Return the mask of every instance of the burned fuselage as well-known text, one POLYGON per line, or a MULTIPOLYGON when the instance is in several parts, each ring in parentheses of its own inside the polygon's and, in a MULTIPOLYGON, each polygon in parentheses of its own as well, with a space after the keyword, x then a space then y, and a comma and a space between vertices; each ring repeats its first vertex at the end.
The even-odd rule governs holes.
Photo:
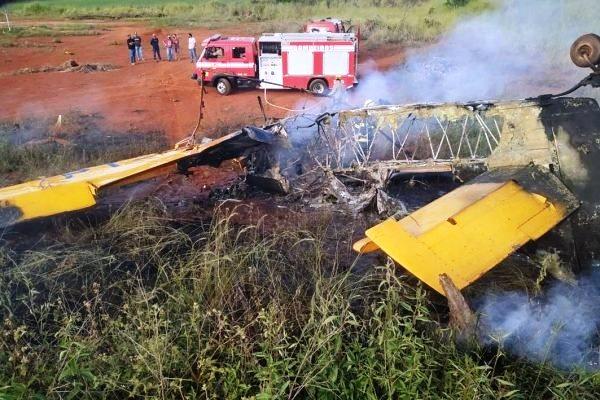
MULTIPOLYGON (((540 246, 552 246, 574 265, 589 266, 600 246, 600 234, 598 216, 600 186, 597 179, 600 147, 600 108, 595 100, 586 98, 547 98, 521 101, 399 106, 389 105, 349 110, 321 116, 312 124, 300 125, 297 118, 281 121, 293 144, 284 148, 270 149, 270 166, 275 166, 277 179, 284 180, 291 193, 302 193, 302 198, 313 206, 334 204, 353 212, 372 210, 384 216, 404 217, 435 198, 483 174, 495 179, 513 180, 521 184, 529 193, 542 196, 552 205, 568 210, 561 218, 571 216, 539 240, 540 246), (410 202, 419 186, 426 187, 423 202, 410 202), (542 174, 550 174, 553 179, 545 179, 542 174)), ((473 182, 486 181, 485 175, 473 182)), ((506 256, 516 249, 511 247, 506 252, 506 256)))

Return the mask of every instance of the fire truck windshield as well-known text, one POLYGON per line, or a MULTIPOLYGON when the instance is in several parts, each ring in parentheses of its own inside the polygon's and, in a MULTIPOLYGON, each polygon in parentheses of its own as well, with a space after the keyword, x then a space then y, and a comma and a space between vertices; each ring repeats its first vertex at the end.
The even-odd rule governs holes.
POLYGON ((279 42, 261 42, 260 44, 261 54, 276 54, 281 55, 281 43, 279 42))

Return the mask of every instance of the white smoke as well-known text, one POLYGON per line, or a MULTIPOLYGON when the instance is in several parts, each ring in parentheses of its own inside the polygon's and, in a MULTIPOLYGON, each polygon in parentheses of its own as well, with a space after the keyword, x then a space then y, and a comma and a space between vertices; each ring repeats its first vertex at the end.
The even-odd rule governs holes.
POLYGON ((353 103, 359 104, 368 99, 393 103, 442 102, 515 99, 560 92, 572 86, 590 72, 571 65, 569 57, 570 44, 581 34, 600 31, 600 0, 506 0, 498 3, 496 9, 463 21, 436 44, 423 50, 415 50, 410 52, 405 63, 387 72, 369 72, 361 77, 360 85, 353 93, 353 103))
POLYGON ((477 308, 481 316, 480 324, 484 329, 481 335, 482 341, 487 344, 498 343, 511 353, 536 362, 546 362, 562 369, 580 368, 590 370, 600 370, 600 351, 598 339, 600 324, 600 271, 597 265, 590 272, 580 277, 574 285, 561 282, 557 282, 547 289, 540 298, 531 298, 524 293, 511 292, 487 296, 479 300, 477 308))

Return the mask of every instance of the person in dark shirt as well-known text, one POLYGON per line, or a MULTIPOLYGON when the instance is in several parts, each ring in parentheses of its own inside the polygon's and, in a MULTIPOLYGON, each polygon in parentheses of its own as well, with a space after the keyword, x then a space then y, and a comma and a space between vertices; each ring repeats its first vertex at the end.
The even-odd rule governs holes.
POLYGON ((143 61, 143 55, 141 41, 142 43, 141 37, 137 34, 139 33, 135 32, 133 37, 135 45, 136 54, 138 62, 139 61, 143 61))
POLYGON ((162 60, 160 52, 159 40, 156 35, 157 34, 152 34, 152 39, 151 37, 150 43, 152 47, 153 53, 153 57, 157 62, 162 60))
POLYGON ((129 52, 130 59, 131 65, 135 65, 136 58, 136 54, 135 41, 131 35, 128 35, 127 41, 127 45, 129 52))

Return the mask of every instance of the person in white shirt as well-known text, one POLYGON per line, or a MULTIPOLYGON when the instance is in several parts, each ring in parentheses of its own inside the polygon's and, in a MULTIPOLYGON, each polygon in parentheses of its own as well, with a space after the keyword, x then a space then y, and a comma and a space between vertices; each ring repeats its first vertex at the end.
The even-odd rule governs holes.
POLYGON ((194 63, 197 61, 196 44, 196 40, 193 36, 192 33, 189 33, 188 44, 188 50, 190 58, 192 63, 194 63))

